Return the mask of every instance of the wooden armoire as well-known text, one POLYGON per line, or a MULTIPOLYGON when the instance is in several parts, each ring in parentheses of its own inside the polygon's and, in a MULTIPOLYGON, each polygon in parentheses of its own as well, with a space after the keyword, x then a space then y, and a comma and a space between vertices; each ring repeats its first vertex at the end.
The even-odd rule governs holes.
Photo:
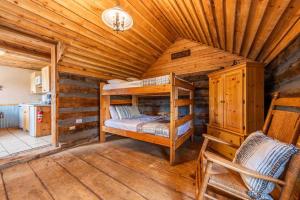
MULTIPOLYGON (((248 135, 252 132, 257 130, 261 130, 264 122, 264 67, 262 64, 251 62, 246 62, 246 63, 228 67, 224 69, 209 74, 209 115, 208 134, 218 137, 226 141, 231 142, 239 146, 248 135)), ((235 154, 236 149, 223 145, 213 143, 212 148, 225 156, 229 158, 233 158, 235 154)))

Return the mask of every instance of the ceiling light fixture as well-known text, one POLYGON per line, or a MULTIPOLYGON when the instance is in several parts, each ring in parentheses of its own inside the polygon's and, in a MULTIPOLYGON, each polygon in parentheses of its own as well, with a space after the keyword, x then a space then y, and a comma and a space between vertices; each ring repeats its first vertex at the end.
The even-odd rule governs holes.
POLYGON ((124 31, 130 29, 133 25, 133 20, 131 16, 120 7, 118 6, 108 9, 104 10, 102 14, 102 20, 104 23, 115 31, 119 32, 120 31, 124 31))
POLYGON ((0 56, 4 55, 6 52, 5 51, 0 49, 0 56))

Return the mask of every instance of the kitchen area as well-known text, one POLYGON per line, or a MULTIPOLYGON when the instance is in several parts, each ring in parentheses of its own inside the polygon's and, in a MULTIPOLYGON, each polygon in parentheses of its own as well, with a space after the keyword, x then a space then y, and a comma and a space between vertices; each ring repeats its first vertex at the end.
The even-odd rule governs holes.
POLYGON ((35 149, 43 148, 51 145, 51 103, 49 67, 47 66, 37 70, 31 70, 15 68, 9 68, 1 67, 0 70, 0 158, 8 156, 12 156, 35 149))

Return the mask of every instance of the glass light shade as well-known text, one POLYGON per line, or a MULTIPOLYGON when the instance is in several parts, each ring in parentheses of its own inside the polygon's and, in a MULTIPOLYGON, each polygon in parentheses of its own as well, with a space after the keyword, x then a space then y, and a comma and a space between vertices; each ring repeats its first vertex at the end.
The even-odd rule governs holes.
POLYGON ((6 52, 5 51, 0 49, 0 56, 4 55, 6 52))
POLYGON ((126 12, 119 7, 115 7, 113 8, 107 9, 103 11, 102 16, 102 20, 105 24, 111 28, 116 31, 122 31, 130 29, 133 25, 133 21, 131 16, 126 12))

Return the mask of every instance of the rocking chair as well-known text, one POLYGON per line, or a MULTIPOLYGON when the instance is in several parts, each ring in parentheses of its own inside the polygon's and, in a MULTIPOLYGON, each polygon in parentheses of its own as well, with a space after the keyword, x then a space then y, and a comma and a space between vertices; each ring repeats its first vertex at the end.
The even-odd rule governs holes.
MULTIPOLYGON (((300 152, 294 155, 286 166, 285 171, 280 179, 278 179, 268 176, 266 176, 223 158, 211 152, 207 151, 208 144, 211 142, 215 142, 231 146, 237 148, 235 145, 209 135, 204 135, 205 139, 197 161, 196 180, 196 200, 210 199, 214 200, 218 199, 207 192, 208 187, 220 192, 224 195, 228 197, 240 199, 252 199, 247 195, 248 190, 240 175, 241 174, 269 181, 275 183, 277 186, 271 194, 274 199, 287 200, 291 197, 298 176, 300 171, 300 152)), ((263 127, 263 132, 268 136, 288 144, 296 144, 299 136, 300 128, 300 114, 298 109, 300 108, 300 98, 279 98, 278 92, 274 97, 270 106, 268 114, 263 127)))

